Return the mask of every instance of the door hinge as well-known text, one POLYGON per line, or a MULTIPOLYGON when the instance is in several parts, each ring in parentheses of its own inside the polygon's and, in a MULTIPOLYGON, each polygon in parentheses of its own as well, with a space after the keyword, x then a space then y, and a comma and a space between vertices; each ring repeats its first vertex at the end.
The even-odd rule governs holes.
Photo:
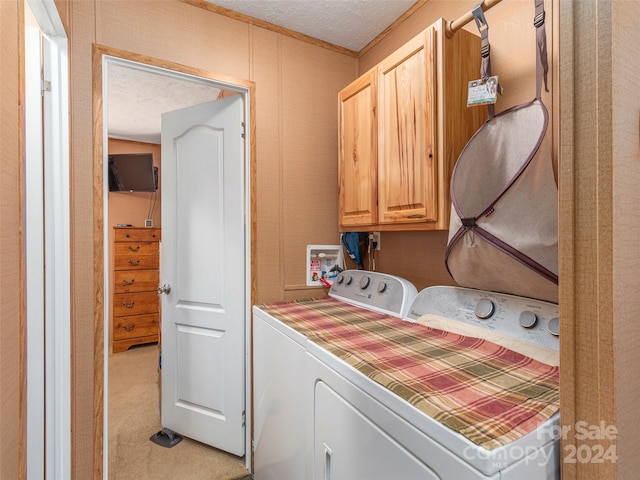
POLYGON ((241 416, 242 422, 242 427, 245 427, 246 425, 246 411, 243 411, 242 414, 242 418, 241 416))
POLYGON ((241 122, 242 130, 241 137, 244 138, 246 137, 246 126, 245 122, 241 122))
POLYGON ((41 82, 41 93, 44 97, 44 92, 51 92, 52 87, 51 86, 51 81, 46 80, 42 79, 41 82))

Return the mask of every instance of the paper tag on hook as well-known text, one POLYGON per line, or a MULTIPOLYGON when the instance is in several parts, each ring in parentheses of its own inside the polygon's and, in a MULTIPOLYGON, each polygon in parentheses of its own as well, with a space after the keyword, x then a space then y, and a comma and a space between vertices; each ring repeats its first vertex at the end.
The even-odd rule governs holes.
POLYGON ((486 79, 473 80, 468 83, 468 100, 467 105, 470 106, 492 104, 496 104, 498 89, 498 76, 492 76, 486 79))

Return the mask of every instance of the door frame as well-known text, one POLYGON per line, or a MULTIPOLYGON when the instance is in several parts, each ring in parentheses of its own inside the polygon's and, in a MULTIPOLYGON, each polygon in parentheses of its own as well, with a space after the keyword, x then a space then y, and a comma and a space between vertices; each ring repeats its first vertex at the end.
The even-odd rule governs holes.
POLYGON ((27 478, 67 478, 71 470, 71 368, 70 355, 71 279, 69 164, 69 99, 68 40, 63 23, 53 0, 28 0, 23 7, 30 9, 36 24, 34 29, 25 27, 25 174, 23 186, 25 193, 24 223, 26 270, 25 296, 27 334, 24 346, 28 360, 24 369, 26 416, 25 444, 26 474, 27 478), (49 88, 44 88, 44 81, 49 82, 49 88))
POLYGON ((108 231, 104 223, 108 216, 107 160, 108 153, 104 147, 107 143, 106 119, 107 91, 107 69, 109 63, 125 64, 130 67, 178 77, 206 82, 223 89, 237 92, 244 97, 246 130, 245 141, 245 181, 244 204, 245 226, 245 289, 251 293, 246 296, 245 313, 245 399, 246 405, 245 464, 249 470, 252 462, 251 440, 253 422, 252 418, 251 321, 251 308, 255 298, 255 260, 256 196, 255 99, 255 82, 213 73, 201 69, 105 46, 93 44, 93 108, 94 128, 93 132, 94 188, 94 283, 95 287, 94 338, 94 478, 108 478, 108 413, 109 295, 108 248, 106 249, 108 231))

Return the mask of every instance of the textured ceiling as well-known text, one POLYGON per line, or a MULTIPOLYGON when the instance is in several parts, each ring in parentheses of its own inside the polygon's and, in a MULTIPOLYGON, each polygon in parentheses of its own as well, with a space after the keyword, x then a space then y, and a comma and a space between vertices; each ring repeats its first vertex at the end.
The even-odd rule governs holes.
POLYGON ((206 0, 207 2, 304 34, 357 52, 361 50, 411 7, 417 0, 206 0))
MULTIPOLYGON (((417 0, 205 0, 210 3, 354 51, 360 51, 405 12, 415 4, 417 0)), ((107 71, 107 97, 108 133, 110 137, 152 143, 160 143, 160 121, 162 113, 215 99, 219 93, 218 89, 183 78, 177 78, 116 64, 110 64, 107 71)))
POLYGON ((161 114, 170 111, 213 100, 219 97, 220 90, 209 85, 190 80, 186 77, 177 77, 160 74, 116 64, 109 64, 107 74, 107 115, 108 133, 109 137, 151 143, 160 143, 161 114))

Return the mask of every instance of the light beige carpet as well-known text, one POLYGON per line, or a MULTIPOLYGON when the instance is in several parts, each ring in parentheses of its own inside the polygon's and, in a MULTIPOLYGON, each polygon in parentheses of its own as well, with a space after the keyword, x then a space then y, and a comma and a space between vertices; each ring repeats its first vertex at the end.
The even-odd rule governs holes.
POLYGON ((153 344, 133 347, 127 351, 109 356, 109 433, 108 452, 109 458, 109 480, 170 480, 174 479, 195 480, 237 480, 251 477, 244 464, 245 459, 234 456, 186 438, 172 448, 165 448, 150 441, 149 437, 161 430, 159 406, 158 346, 153 344))

